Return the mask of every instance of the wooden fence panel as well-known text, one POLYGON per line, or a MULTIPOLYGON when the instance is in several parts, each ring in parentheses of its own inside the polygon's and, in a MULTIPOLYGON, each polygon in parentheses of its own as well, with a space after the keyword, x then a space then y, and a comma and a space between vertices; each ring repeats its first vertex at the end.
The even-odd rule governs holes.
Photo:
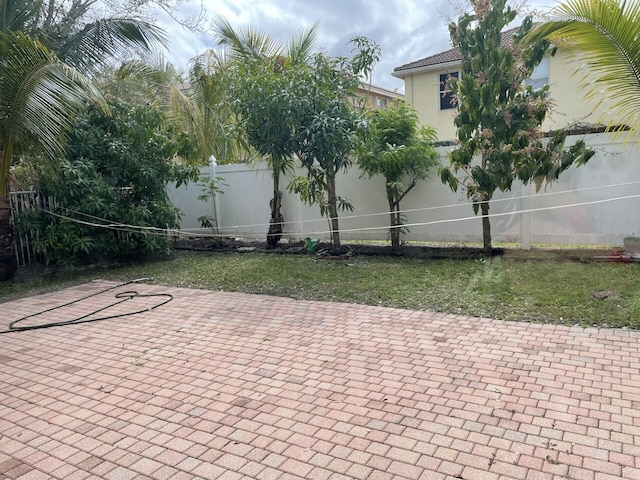
MULTIPOLYGON (((10 191, 11 220, 15 228, 16 220, 20 213, 37 208, 51 209, 56 203, 54 198, 40 195, 33 191, 10 191)), ((19 233, 17 229, 15 231, 15 253, 19 266, 23 266, 37 262, 39 260, 34 251, 32 238, 25 234, 19 233)))

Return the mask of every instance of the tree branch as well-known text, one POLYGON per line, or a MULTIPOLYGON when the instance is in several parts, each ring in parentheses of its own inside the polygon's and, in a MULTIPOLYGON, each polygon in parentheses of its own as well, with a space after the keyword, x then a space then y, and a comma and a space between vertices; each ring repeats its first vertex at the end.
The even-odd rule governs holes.
POLYGON ((413 178, 411 182, 407 188, 399 197, 396 202, 396 204, 399 204, 406 195, 416 186, 417 180, 416 178, 413 178))

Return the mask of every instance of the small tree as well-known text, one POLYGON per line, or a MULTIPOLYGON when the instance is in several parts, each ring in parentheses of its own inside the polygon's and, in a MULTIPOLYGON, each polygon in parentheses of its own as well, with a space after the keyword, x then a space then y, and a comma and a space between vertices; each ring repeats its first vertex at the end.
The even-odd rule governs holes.
POLYGON ((298 66, 294 65, 283 66, 276 60, 263 60, 260 64, 263 68, 256 70, 254 64, 242 65, 235 70, 234 84, 232 88, 235 98, 233 105, 240 118, 240 126, 246 135, 247 141, 259 154, 265 158, 271 170, 273 193, 270 203, 271 216, 267 240, 268 245, 275 246, 281 238, 284 225, 284 218, 282 214, 282 194, 280 183, 282 177, 293 170, 295 164, 294 155, 296 143, 294 139, 300 121, 298 104, 301 93, 297 91, 298 66))
POLYGON ((234 99, 234 106, 246 135, 248 143, 268 159, 273 175, 273 194, 268 242, 273 245, 280 239, 283 223, 280 207, 282 194, 279 189, 280 176, 293 170, 296 157, 308 171, 307 177, 294 179, 288 190, 297 192, 306 203, 320 205, 321 215, 329 217, 333 244, 336 249, 340 247, 338 220, 338 211, 352 206, 336 194, 336 176, 339 171, 348 169, 351 163, 349 156, 355 148, 362 117, 353 109, 353 98, 362 78, 368 74, 379 55, 379 47, 364 37, 353 38, 356 53, 352 59, 327 57, 321 53, 311 54, 317 35, 316 26, 294 37, 284 51, 271 37, 250 29, 237 33, 225 20, 219 20, 217 27, 220 40, 231 48, 236 67, 232 79, 231 93, 234 99))
POLYGON ((545 40, 530 44, 519 42, 532 26, 532 20, 528 16, 507 45, 502 40, 501 31, 516 17, 516 11, 506 5, 506 0, 471 0, 473 12, 465 14, 449 26, 452 42, 460 50, 462 58, 461 79, 451 78, 448 83, 458 102, 458 111, 455 121, 460 146, 450 153, 450 167, 440 169, 441 180, 456 191, 460 184, 464 188, 476 214, 479 208, 482 214, 484 255, 492 255, 489 203, 497 189, 503 191, 510 190, 515 177, 525 184, 534 181, 539 190, 543 180, 552 181, 573 164, 580 165, 587 162, 595 152, 586 148, 583 141, 579 141, 568 150, 564 150, 565 132, 556 132, 545 146, 541 142, 540 126, 550 106, 547 94, 548 86, 536 90, 524 84, 549 48, 549 42, 545 40), (479 163, 473 161, 476 154, 480 155, 479 163))
POLYGON ((369 127, 365 133, 358 157, 358 165, 368 176, 383 175, 385 179, 386 193, 390 214, 390 236, 393 249, 398 248, 400 244, 400 235, 406 231, 402 227, 403 217, 399 204, 416 185, 418 181, 427 179, 431 170, 437 165, 438 154, 434 147, 437 132, 431 127, 420 127, 417 112, 411 107, 402 102, 398 102, 383 110, 374 110, 369 113, 369 127))
POLYGON ((223 177, 216 177, 212 178, 203 176, 199 178, 200 183, 200 189, 202 193, 197 197, 199 201, 207 203, 212 199, 213 207, 212 215, 203 215, 197 218, 197 221, 200 222, 202 228, 211 228, 215 233, 219 233, 218 226, 218 220, 215 205, 217 195, 225 194, 221 187, 229 185, 225 182, 223 177))
POLYGON ((296 153, 308 171, 307 177, 294 179, 289 188, 298 193, 306 203, 319 205, 321 214, 329 219, 332 243, 335 250, 341 249, 339 231, 338 210, 353 209, 349 201, 337 195, 336 182, 337 173, 342 170, 347 171, 351 164, 351 155, 357 147, 359 133, 364 126, 362 114, 354 108, 356 90, 364 77, 368 75, 380 54, 380 48, 372 41, 364 37, 354 37, 351 41, 354 45, 355 54, 351 60, 343 57, 333 58, 318 53, 310 64, 305 77, 305 83, 300 86, 306 94, 299 102, 302 122, 296 139, 297 143, 296 153))
POLYGON ((281 238, 284 226, 284 219, 281 209, 282 204, 281 177, 293 171, 295 151, 298 143, 295 139, 302 121, 300 103, 306 101, 305 81, 301 81, 307 70, 307 62, 317 39, 317 25, 293 37, 285 48, 268 35, 250 28, 238 31, 223 19, 218 19, 216 27, 219 41, 228 47, 233 65, 229 79, 233 109, 239 118, 240 127, 244 132, 248 144, 266 160, 272 172, 273 195, 270 201, 271 216, 267 238, 268 245, 275 246, 281 238))

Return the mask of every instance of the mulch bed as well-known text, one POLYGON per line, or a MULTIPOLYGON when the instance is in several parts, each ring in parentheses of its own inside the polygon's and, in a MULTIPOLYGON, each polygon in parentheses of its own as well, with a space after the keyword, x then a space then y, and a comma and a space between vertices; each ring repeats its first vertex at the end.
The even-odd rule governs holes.
MULTIPOLYGON (((394 250, 390 245, 377 244, 345 243, 338 252, 332 250, 331 243, 319 243, 319 254, 307 251, 303 241, 291 243, 282 241, 272 248, 267 245, 266 241, 251 241, 238 239, 230 237, 189 237, 175 240, 174 246, 176 250, 211 252, 266 253, 300 255, 317 255, 318 258, 341 259, 347 256, 381 256, 437 260, 438 259, 460 260, 479 259, 485 258, 481 248, 464 246, 430 246, 411 244, 405 244, 394 250)), ((500 248, 494 248, 493 257, 503 257, 515 260, 530 261, 577 261, 582 262, 599 261, 598 256, 612 255, 613 249, 539 249, 534 252, 513 248, 504 249, 500 248)))

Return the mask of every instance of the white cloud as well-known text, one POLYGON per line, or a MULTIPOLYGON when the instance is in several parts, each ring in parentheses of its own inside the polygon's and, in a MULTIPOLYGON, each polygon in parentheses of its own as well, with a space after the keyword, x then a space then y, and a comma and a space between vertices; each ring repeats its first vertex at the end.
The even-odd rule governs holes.
MULTIPOLYGON (((351 48, 347 43, 353 35, 366 35, 382 46, 382 59, 375 69, 372 83, 389 89, 402 88, 402 82, 390 75, 394 68, 450 48, 447 21, 456 15, 452 0, 429 0, 423 1, 407 0, 235 0, 231 2, 220 0, 204 0, 206 15, 210 20, 217 16, 225 17, 233 26, 250 25, 275 36, 285 44, 292 34, 319 22, 320 36, 319 45, 331 55, 349 55, 351 48)), ((167 31, 170 42, 168 58, 177 67, 186 67, 188 60, 215 45, 212 35, 195 34, 179 26, 166 15, 160 14, 157 22, 167 31)), ((178 13, 185 16, 195 14, 201 3, 197 0, 184 0, 178 13)), ((534 5, 544 8, 545 0, 534 0, 534 5)))

